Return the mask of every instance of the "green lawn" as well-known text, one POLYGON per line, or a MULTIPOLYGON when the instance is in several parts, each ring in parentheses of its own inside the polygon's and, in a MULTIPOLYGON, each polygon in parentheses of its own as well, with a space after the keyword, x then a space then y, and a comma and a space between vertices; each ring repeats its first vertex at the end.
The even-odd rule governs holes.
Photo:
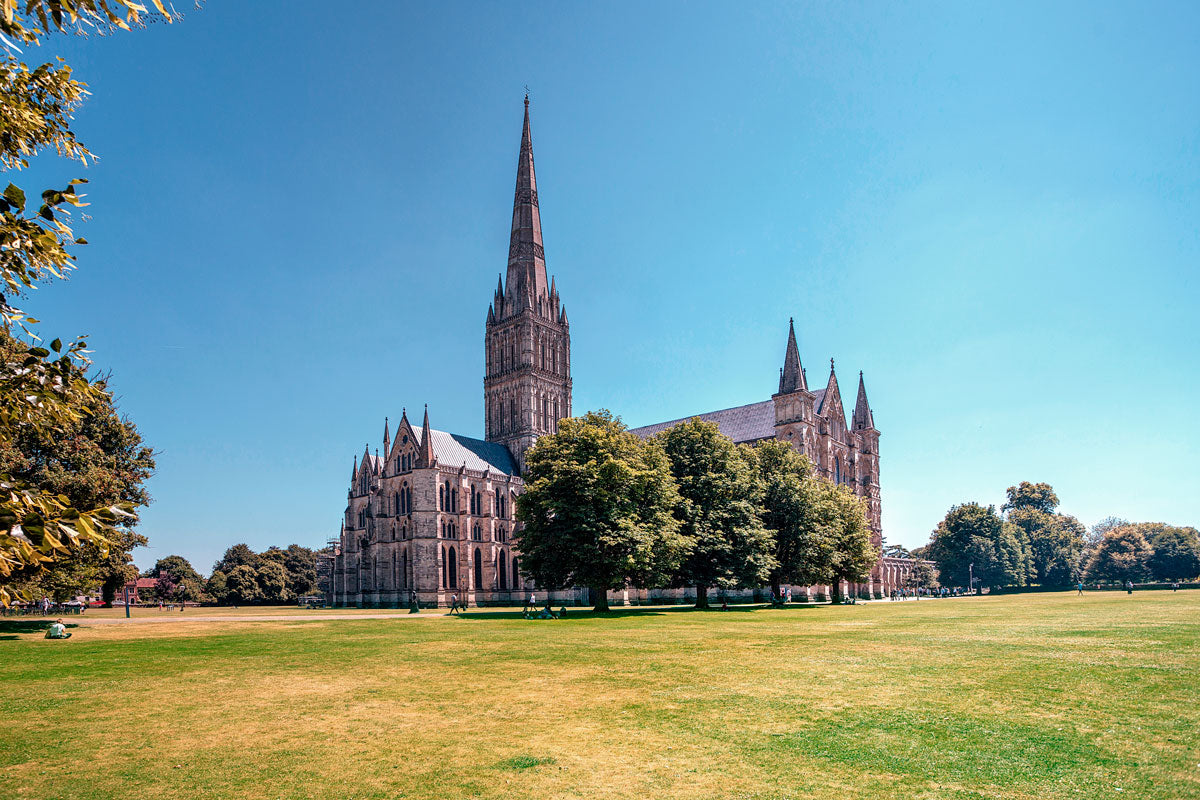
POLYGON ((388 620, 230 622, 89 626, 85 617, 69 642, 47 641, 0 620, 0 797, 9 798, 552 798, 822 798, 1200 798, 1200 592, 1106 593, 1083 597, 1058 594, 731 612, 643 611, 538 623, 485 612, 459 619, 433 613, 388 620))

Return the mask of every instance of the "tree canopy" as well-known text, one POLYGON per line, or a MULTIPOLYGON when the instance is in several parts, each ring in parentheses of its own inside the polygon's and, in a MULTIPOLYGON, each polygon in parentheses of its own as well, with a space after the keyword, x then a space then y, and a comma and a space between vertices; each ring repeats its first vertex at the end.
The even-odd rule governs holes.
POLYGON ((228 548, 216 563, 206 585, 207 594, 218 603, 254 604, 259 603, 273 604, 293 602, 298 598, 316 592, 316 551, 294 543, 284 548, 273 546, 258 554, 245 543, 238 543, 228 548))
POLYGON ((1200 534, 1195 527, 1178 527, 1160 523, 1142 523, 1139 527, 1146 536, 1153 553, 1148 562, 1148 567, 1152 578, 1162 581, 1193 580, 1200 576, 1200 534))
POLYGON ((607 610, 607 591, 627 586, 659 586, 670 580, 687 548, 673 513, 680 501, 667 457, 658 442, 643 442, 608 411, 602 410, 561 421, 558 432, 540 437, 526 453, 525 491, 517 498, 516 515, 523 524, 515 539, 522 556, 522 568, 544 587, 587 586, 596 610, 607 610))
POLYGON ((973 574, 982 586, 996 587, 1026 585, 1027 563, 1018 536, 1018 529, 1000 518, 994 506, 982 506, 976 502, 953 506, 935 529, 928 547, 928 557, 936 563, 942 585, 969 586, 969 576, 973 574))
POLYGON ((820 481, 816 506, 817 516, 829 542, 827 549, 830 559, 824 567, 824 582, 831 586, 833 603, 842 602, 841 581, 856 582, 865 579, 879 556, 872 544, 866 518, 866 502, 847 487, 820 481))
MULTIPOLYGON (((35 436, 53 440, 111 401, 103 381, 89 381, 86 342, 81 339, 64 344, 58 337, 43 347, 28 326, 37 323, 14 304, 16 298, 44 281, 63 277, 74 265, 73 247, 87 243, 72 232, 70 210, 86 206, 76 187, 85 181, 72 179, 66 186, 42 190, 39 203, 31 203, 22 187, 10 182, 0 194, 0 326, 10 332, 17 325, 31 340, 5 352, 0 360, 0 441, 35 436)), ((0 117, 5 121, 0 136, 0 169, 6 172, 27 168, 30 158, 50 149, 65 158, 87 164, 93 156, 71 130, 71 119, 88 92, 61 59, 32 67, 16 56, 19 46, 39 45, 47 33, 131 27, 145 18, 146 7, 128 0, 0 0, 0 117)), ((128 529, 118 526, 133 510, 134 503, 125 500, 95 505, 80 502, 26 477, 0 471, 0 603, 9 601, 15 578, 24 579, 81 549, 96 560, 109 559, 109 547, 129 545, 128 529)), ((171 20, 159 0, 152 0, 161 17, 171 20)))
POLYGON ((1153 551, 1143 532, 1136 525, 1127 525, 1110 530, 1104 534, 1086 569, 1088 580, 1112 580, 1122 582, 1138 582, 1150 576, 1149 564, 1153 551))
POLYGON ((772 592, 779 597, 783 584, 808 585, 822 582, 832 555, 831 550, 833 543, 822 527, 816 509, 820 479, 813 475, 811 462, 786 442, 770 439, 751 445, 741 445, 742 456, 752 465, 761 489, 761 515, 764 525, 774 533, 774 565, 769 576, 772 592))
POLYGON ((1000 510, 1006 512, 1016 509, 1028 509, 1048 513, 1053 513, 1059 505, 1059 499, 1049 483, 1032 483, 1028 481, 1023 481, 1016 486, 1010 486, 1006 491, 1007 500, 1000 510))
POLYGON ((708 607, 707 588, 713 586, 724 588, 762 584, 777 566, 773 536, 760 519, 758 509, 763 494, 752 466, 729 438, 723 435, 714 423, 693 419, 664 430, 655 437, 667 456, 679 493, 674 515, 680 524, 679 531, 688 545, 676 575, 678 583, 696 587, 696 607, 708 607))

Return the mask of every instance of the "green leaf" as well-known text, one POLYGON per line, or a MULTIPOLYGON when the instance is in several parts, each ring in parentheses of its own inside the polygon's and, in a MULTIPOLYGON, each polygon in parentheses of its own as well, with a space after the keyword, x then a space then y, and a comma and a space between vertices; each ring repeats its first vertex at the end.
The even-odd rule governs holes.
POLYGON ((50 347, 55 353, 61 353, 62 344, 61 339, 57 338, 51 342, 50 347))
POLYGON ((4 198, 19 210, 23 211, 25 206, 26 201, 25 192, 10 182, 4 191, 4 198))

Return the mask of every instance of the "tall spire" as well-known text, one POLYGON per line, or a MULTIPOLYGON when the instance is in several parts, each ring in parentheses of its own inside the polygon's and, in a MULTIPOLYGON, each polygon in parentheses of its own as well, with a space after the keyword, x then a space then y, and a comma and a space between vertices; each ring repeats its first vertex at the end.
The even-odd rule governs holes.
POLYGON ((385 427, 383 440, 384 446, 384 452, 385 456, 390 455, 390 439, 388 417, 385 416, 385 427))
POLYGON ((787 394, 799 391, 807 391, 806 377, 801 365, 794 329, 794 321, 789 318, 789 331, 784 364, 780 380, 779 394, 787 394))
POLYGON ((434 458, 432 445, 431 430, 429 421, 428 408, 426 403, 420 445, 418 453, 418 460, 419 466, 426 468, 433 466, 434 458))
POLYGON ((852 423, 852 429, 857 430, 874 429, 873 415, 869 406, 865 390, 865 386, 862 372, 860 371, 858 391, 855 409, 853 414, 852 423))
POLYGON ((516 302, 516 311, 535 304, 538 298, 547 294, 547 275, 542 237, 529 115, 529 98, 526 94, 524 120, 517 172, 507 273, 507 289, 516 302))

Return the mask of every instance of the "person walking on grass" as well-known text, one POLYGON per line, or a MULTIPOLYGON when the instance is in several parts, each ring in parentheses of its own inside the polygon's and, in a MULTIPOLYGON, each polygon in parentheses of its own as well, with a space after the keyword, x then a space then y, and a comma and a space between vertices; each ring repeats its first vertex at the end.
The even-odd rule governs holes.
POLYGON ((1131 580, 1127 580, 1126 587, 1127 593, 1131 595, 1133 591, 1133 585, 1131 580))
POLYGON ((449 614, 453 615, 459 612, 459 608, 457 596, 456 594, 452 594, 452 602, 449 614))
POLYGON ((528 599, 522 611, 523 614, 537 611, 536 600, 536 595, 532 593, 528 597, 528 599))
POLYGON ((1077 595, 1083 595, 1084 584, 1080 580, 1077 584, 1077 595))

